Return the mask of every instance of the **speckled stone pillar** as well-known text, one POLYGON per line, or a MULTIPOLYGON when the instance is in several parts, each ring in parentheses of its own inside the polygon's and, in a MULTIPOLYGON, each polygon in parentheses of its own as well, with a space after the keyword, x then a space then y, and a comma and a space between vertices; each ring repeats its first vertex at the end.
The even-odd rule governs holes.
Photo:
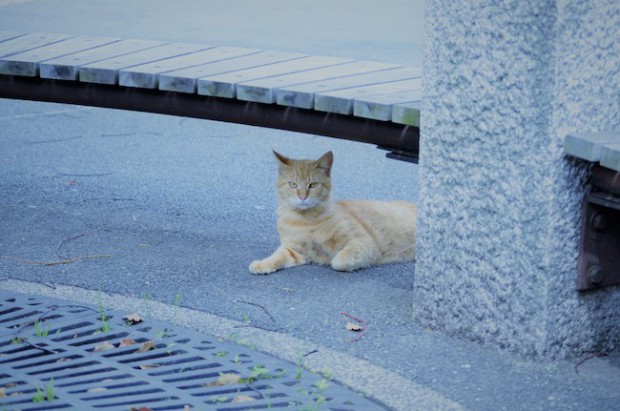
POLYGON ((620 348, 620 287, 615 287, 584 293, 575 291, 580 225, 580 205, 587 189, 588 165, 563 156, 562 140, 569 131, 602 131, 620 127, 620 3, 616 0, 502 0, 454 1, 428 0, 426 5, 425 100, 422 118, 420 173, 420 213, 418 231, 418 256, 414 289, 414 317, 421 325, 526 354, 565 357, 592 350, 612 351, 620 348))

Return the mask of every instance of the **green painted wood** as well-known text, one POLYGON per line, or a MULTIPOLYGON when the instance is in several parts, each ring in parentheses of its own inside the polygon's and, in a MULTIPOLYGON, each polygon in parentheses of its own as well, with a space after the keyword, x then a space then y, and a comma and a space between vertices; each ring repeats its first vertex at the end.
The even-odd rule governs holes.
POLYGON ((119 71, 119 84, 124 86, 156 89, 159 84, 159 75, 166 72, 183 69, 208 63, 221 61, 231 59, 235 57, 256 53, 260 50, 246 48, 226 47, 217 47, 156 62, 138 66, 119 71))
POLYGON ((620 142, 620 132, 617 131, 613 132, 598 132, 572 133, 566 136, 564 140, 564 150, 566 154, 592 162, 599 162, 602 157, 602 146, 607 144, 620 142))
POLYGON ((161 74, 159 78, 159 86, 160 90, 173 91, 187 93, 196 93, 196 84, 198 78, 213 76, 231 72, 292 60, 306 56, 298 53, 281 52, 275 51, 260 51, 260 52, 217 62, 210 63, 181 70, 161 74))
POLYGON ((99 47, 54 59, 48 60, 40 64, 40 76, 43 78, 67 80, 77 80, 80 68, 85 65, 95 63, 104 60, 129 54, 148 49, 165 44, 165 42, 160 41, 133 39, 126 39, 99 47))
POLYGON ((416 101, 418 102, 403 103, 397 104, 392 107, 392 122, 400 124, 418 127, 420 126, 420 115, 422 107, 422 101, 416 101))
POLYGON ((357 87, 368 86, 382 83, 419 78, 422 76, 422 70, 417 67, 394 66, 385 70, 346 77, 290 86, 286 86, 279 88, 275 91, 276 97, 276 102, 281 105, 309 109, 313 109, 315 105, 315 94, 357 87))
POLYGON ((352 61, 347 63, 306 71, 261 79, 242 83, 237 86, 237 98, 242 100, 266 103, 276 103, 276 89, 288 86, 303 84, 319 81, 326 81, 364 73, 375 72, 395 67, 395 65, 384 63, 365 61, 352 61))
POLYGON ((178 56, 195 52, 209 48, 208 46, 186 43, 169 43, 137 52, 113 58, 82 66, 79 72, 79 81, 102 84, 117 84, 120 70, 132 67, 163 60, 178 56))
POLYGON ((421 87, 410 91, 405 90, 396 92, 376 95, 354 100, 354 106, 353 115, 360 117, 386 121, 391 121, 392 117, 392 107, 394 104, 414 102, 420 101, 422 97, 422 92, 421 87))
POLYGON ((239 83, 303 71, 345 63, 351 61, 350 59, 320 56, 308 56, 297 59, 228 73, 199 79, 197 83, 197 93, 203 95, 230 98, 236 98, 236 88, 239 83))
POLYGON ((72 35, 51 33, 31 33, 6 40, 0 43, 0 57, 5 58, 12 55, 25 52, 34 49, 64 40, 70 38, 72 35))
POLYGON ((79 36, 70 38, 30 50, 22 53, 14 54, 3 59, 0 63, 0 73, 13 75, 28 76, 32 77, 38 75, 39 63, 55 58, 68 55, 85 50, 92 49, 107 44, 113 43, 122 40, 118 38, 103 37, 79 36))
POLYGON ((352 88, 317 94, 315 97, 315 110, 329 112, 347 115, 353 114, 354 104, 355 100, 383 94, 398 92, 405 90, 412 91, 412 90, 421 89, 421 78, 412 79, 352 88))

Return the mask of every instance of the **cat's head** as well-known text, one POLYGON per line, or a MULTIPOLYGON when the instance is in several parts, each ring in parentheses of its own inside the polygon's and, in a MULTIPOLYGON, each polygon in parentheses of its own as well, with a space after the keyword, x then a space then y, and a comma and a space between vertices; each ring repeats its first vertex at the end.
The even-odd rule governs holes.
POLYGON ((333 153, 330 151, 326 153, 317 160, 296 160, 285 157, 274 151, 279 167, 279 174, 277 184, 278 192, 280 203, 301 211, 312 209, 329 201, 331 186, 331 180, 330 175, 333 162, 333 153))

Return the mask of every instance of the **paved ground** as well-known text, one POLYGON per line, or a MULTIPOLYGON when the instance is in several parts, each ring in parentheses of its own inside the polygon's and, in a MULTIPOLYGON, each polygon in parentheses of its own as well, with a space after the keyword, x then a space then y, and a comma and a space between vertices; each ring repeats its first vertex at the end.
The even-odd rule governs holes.
MULTIPOLYGON (((384 153, 368 145, 274 130, 157 115, 17 101, 0 100, 0 256, 31 261, 0 258, 2 288, 62 296, 77 293, 87 301, 89 290, 105 290, 119 309, 133 300, 181 305, 205 316, 191 324, 205 332, 226 333, 218 325, 234 321, 246 325, 244 337, 255 340, 259 349, 287 357, 287 347, 302 346, 317 351, 317 364, 331 364, 335 377, 362 388, 394 409, 411 410, 416 400, 397 396, 404 391, 433 397, 439 409, 447 404, 474 410, 620 410, 620 357, 590 359, 575 371, 576 359, 560 360, 525 359, 417 327, 410 313, 415 264, 390 265, 342 275, 324 267, 302 267, 263 277, 250 276, 247 264, 276 248, 274 179, 276 171, 271 149, 296 157, 316 157, 328 150, 335 151, 334 197, 417 200, 417 166, 385 159, 384 153), (341 311, 366 320, 369 328, 364 338, 353 343, 341 311), (108 256, 49 266, 33 264, 91 255, 108 256), (351 369, 359 371, 357 379, 350 376, 351 369), (55 285, 33 287, 29 283, 55 285)), ((303 2, 262 1, 200 2, 131 1, 88 2, 76 0, 0 1, 0 29, 141 37, 306 52, 411 64, 421 60, 421 15, 419 2, 319 1, 303 2)), ((185 315, 165 315, 162 308, 161 318, 181 323, 185 315)))

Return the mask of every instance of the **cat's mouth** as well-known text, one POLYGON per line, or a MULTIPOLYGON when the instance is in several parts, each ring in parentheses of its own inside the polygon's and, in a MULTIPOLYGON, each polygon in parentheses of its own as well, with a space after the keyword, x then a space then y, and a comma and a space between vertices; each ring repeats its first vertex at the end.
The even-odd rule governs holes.
POLYGON ((291 205, 295 208, 302 210, 306 210, 314 207, 317 205, 313 202, 297 202, 291 205))

